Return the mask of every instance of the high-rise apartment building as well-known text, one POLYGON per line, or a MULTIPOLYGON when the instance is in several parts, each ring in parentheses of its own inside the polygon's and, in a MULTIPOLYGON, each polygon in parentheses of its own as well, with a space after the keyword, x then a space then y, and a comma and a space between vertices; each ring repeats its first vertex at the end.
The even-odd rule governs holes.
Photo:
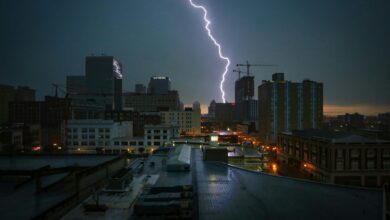
POLYGON ((154 76, 150 78, 150 79, 148 87, 148 93, 155 94, 168 94, 171 89, 171 82, 169 78, 170 77, 160 76, 154 76))
POLYGON ((87 56, 85 66, 86 80, 85 78, 86 86, 86 92, 89 99, 94 99, 97 104, 102 105, 108 110, 118 110, 122 109, 122 65, 118 60, 111 56, 87 56))
POLYGON ((296 129, 320 128, 322 123, 323 113, 323 84, 309 80, 305 80, 300 83, 288 81, 284 80, 284 73, 275 73, 272 77, 273 80, 269 81, 264 80, 258 88, 259 110, 259 132, 261 139, 269 141, 275 141, 279 132, 287 132, 296 129))

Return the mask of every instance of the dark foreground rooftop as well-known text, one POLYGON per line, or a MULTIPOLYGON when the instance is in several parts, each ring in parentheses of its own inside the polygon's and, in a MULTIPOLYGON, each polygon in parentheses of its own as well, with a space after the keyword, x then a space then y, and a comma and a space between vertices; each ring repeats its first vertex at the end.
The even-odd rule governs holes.
POLYGON ((284 177, 276 176, 244 170, 216 162, 204 162, 202 158, 202 153, 198 148, 193 151, 193 157, 196 161, 196 167, 191 171, 196 173, 197 186, 199 205, 199 219, 277 219, 322 219, 326 220, 333 219, 382 219, 382 190, 377 189, 355 188, 302 181, 284 177))
POLYGON ((33 170, 41 168, 48 165, 52 168, 57 168, 73 166, 88 167, 96 166, 97 165, 113 159, 118 155, 113 155, 75 154, 56 154, 52 155, 38 154, 32 154, 30 155, 18 155, 14 156, 10 155, 0 155, 0 171, 9 170, 33 170))
POLYGON ((67 199, 75 193, 75 187, 66 185, 58 187, 48 188, 68 177, 75 171, 71 167, 77 166, 81 169, 94 167, 115 159, 119 156, 105 155, 31 155, 9 156, 1 155, 0 160, 0 219, 30 219, 35 217, 41 213, 46 211, 57 204, 67 199), (40 177, 40 186, 43 190, 37 193, 37 180, 33 177, 42 166, 49 174, 40 177), (63 169, 58 173, 53 172, 53 170, 58 170, 58 168, 63 169))
MULTIPOLYGON (((198 204, 196 208, 197 212, 196 216, 200 219, 246 219, 320 219, 364 219, 377 220, 382 219, 383 205, 383 193, 381 189, 358 188, 324 184, 299 180, 240 169, 220 162, 207 162, 203 160, 202 152, 198 147, 192 149, 191 158, 191 168, 189 172, 167 172, 164 168, 166 157, 157 155, 150 157, 146 160, 142 175, 159 175, 155 186, 193 185, 197 194, 195 202, 198 204), (151 166, 152 161, 155 165, 151 166)), ((39 194, 35 194, 35 183, 30 181, 18 188, 14 188, 19 181, 15 180, 4 181, 0 180, 0 212, 3 219, 25 219, 35 215, 64 199, 74 191, 64 188, 39 194)), ((46 176, 42 181, 50 183, 66 174, 46 176)), ((103 162, 105 157, 97 156, 103 162)), ((131 219, 139 219, 136 217, 131 215, 131 219)), ((78 219, 84 219, 81 214, 78 219)), ((69 158, 71 163, 76 162, 69 158)), ((100 164, 97 160, 95 165, 100 164)), ((88 160, 88 156, 83 159, 88 160)))
POLYGON ((198 216, 200 220, 213 219, 246 219, 311 219, 327 220, 332 219, 382 219, 383 207, 383 194, 382 189, 360 188, 326 184, 299 180, 290 178, 245 170, 219 162, 207 162, 203 160, 203 152, 198 148, 192 148, 191 168, 190 172, 168 172, 160 165, 162 159, 155 156, 150 157, 148 161, 156 161, 156 166, 151 170, 146 166, 144 172, 151 174, 159 174, 160 176, 155 186, 169 186, 193 184, 196 189, 198 204, 198 216))

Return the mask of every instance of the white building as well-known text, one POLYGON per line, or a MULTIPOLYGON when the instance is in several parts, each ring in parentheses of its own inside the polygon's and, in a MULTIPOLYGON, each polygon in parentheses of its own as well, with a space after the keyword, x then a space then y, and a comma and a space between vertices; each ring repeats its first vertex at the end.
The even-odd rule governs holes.
POLYGON ((87 120, 68 120, 66 127, 66 142, 69 150, 86 151, 96 151, 96 149, 103 149, 110 148, 113 139, 120 137, 131 137, 133 133, 133 123, 128 121, 124 122, 114 122, 113 120, 91 119, 87 120))
POLYGON ((171 139, 178 138, 180 135, 178 126, 163 124, 159 124, 161 125, 145 125, 144 130, 145 128, 144 141, 144 146, 149 147, 158 147, 164 145, 164 143, 170 142, 171 139))
POLYGON ((144 137, 137 137, 125 136, 123 137, 119 137, 112 139, 112 142, 110 147, 106 149, 114 153, 118 153, 122 151, 126 151, 130 153, 138 153, 140 152, 139 148, 143 148, 145 153, 149 153, 156 149, 152 147, 148 148, 144 146, 144 137))
POLYGON ((67 124, 66 135, 66 140, 69 151, 88 152, 95 152, 100 149, 106 152, 118 153, 122 151, 126 151, 132 153, 137 153, 142 152, 147 153, 151 153, 156 149, 161 146, 180 136, 179 130, 178 126, 164 124, 156 125, 144 125, 144 137, 132 137, 132 122, 115 122, 112 120, 105 120, 99 119, 95 120, 89 119, 91 120, 69 120, 67 124))
POLYGON ((183 133, 193 135, 197 135, 201 133, 201 112, 198 110, 194 110, 191 108, 187 108, 183 111, 164 111, 160 112, 161 122, 163 124, 173 125, 179 127, 179 133, 181 134, 183 133))
POLYGON ((171 142, 171 140, 179 137, 179 128, 176 126, 160 124, 161 125, 145 125, 144 137, 140 137, 124 136, 113 138, 111 145, 105 149, 116 153, 122 151, 127 151, 130 153, 139 153, 141 150, 145 153, 152 153, 156 149, 161 146, 167 143, 171 142))

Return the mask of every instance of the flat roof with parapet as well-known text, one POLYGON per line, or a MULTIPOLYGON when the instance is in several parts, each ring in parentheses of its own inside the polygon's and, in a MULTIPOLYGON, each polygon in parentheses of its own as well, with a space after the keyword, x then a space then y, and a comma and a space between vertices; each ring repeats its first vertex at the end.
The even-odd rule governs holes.
POLYGON ((161 165, 164 157, 152 156, 146 161, 155 161, 156 165, 152 169, 146 164, 144 172, 151 174, 160 174, 156 186, 169 186, 193 184, 197 191, 199 219, 203 220, 210 219, 216 220, 221 219, 265 219, 269 220, 276 219, 315 219, 319 220, 340 219, 364 219, 377 220, 382 219, 383 203, 383 193, 381 189, 361 188, 327 184, 295 179, 242 169, 219 162, 204 161, 202 151, 197 147, 193 147, 191 154, 191 168, 189 172, 167 172, 161 165))
MULTIPOLYGON (((187 172, 167 172, 163 166, 166 156, 153 155, 146 160, 143 173, 148 174, 160 174, 156 186, 169 186, 193 184, 196 189, 198 201, 198 219, 265 219, 269 220, 276 219, 362 219, 378 220, 382 219, 383 203, 383 193, 381 189, 362 188, 333 185, 300 180, 241 169, 219 162, 204 161, 202 151, 197 147, 191 149, 191 170, 187 172), (155 166, 148 165, 151 161, 155 162, 155 166)), ((12 212, 17 212, 21 204, 27 205, 31 208, 24 210, 30 212, 35 207, 31 201, 21 197, 15 198, 4 204, 7 197, 1 189, 2 200, 1 204, 3 208, 0 211, 7 217, 24 215, 8 215, 12 212), (9 210, 5 208, 14 207, 14 209, 9 210)), ((42 204, 51 203, 51 199, 61 199, 53 197, 48 200, 40 200, 42 204)))
POLYGON ((294 130, 291 132, 282 132, 282 134, 293 136, 296 136, 305 138, 309 138, 320 139, 332 142, 333 143, 373 143, 386 144, 390 144, 390 141, 371 138, 347 132, 333 131, 317 129, 308 129, 304 130, 294 130))
POLYGON ((198 149, 193 149, 193 159, 196 165, 191 171, 196 173, 196 179, 199 204, 199 219, 246 219, 265 219, 269 220, 276 219, 315 219, 319 220, 338 219, 382 219, 383 203, 382 199, 383 195, 382 189, 358 188, 318 183, 300 180, 240 169, 220 162, 209 162, 203 161, 202 152, 198 149))

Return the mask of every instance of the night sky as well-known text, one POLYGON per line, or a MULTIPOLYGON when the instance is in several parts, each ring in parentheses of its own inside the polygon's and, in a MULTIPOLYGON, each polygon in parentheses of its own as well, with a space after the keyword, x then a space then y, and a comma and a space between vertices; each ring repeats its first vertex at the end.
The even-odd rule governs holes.
MULTIPOLYGON (((151 75, 165 75, 171 77, 173 88, 179 90, 183 103, 191 103, 196 100, 207 106, 212 99, 221 100, 218 86, 225 63, 218 58, 217 51, 205 33, 201 11, 192 9, 187 0, 38 0, 0 0, 0 45, 1 49, 0 66, 0 84, 27 85, 36 89, 40 99, 47 94, 53 94, 51 83, 65 84, 65 75, 84 75, 84 59, 86 55, 103 53, 117 57, 123 63, 124 77, 123 83, 125 91, 133 91, 135 83, 147 83, 151 75)), ((235 64, 248 60, 253 63, 268 64, 279 64, 279 67, 267 68, 253 68, 257 87, 263 79, 270 79, 273 72, 285 72, 285 78, 295 81, 300 81, 307 78, 324 83, 325 113, 332 113, 339 111, 359 111, 366 114, 381 111, 390 111, 390 1, 386 0, 282 0, 193 0, 204 5, 208 8, 214 35, 222 45, 223 52, 232 59, 231 71, 235 64)), ((228 101, 234 101, 234 81, 238 75, 230 71, 225 85, 228 101)))

